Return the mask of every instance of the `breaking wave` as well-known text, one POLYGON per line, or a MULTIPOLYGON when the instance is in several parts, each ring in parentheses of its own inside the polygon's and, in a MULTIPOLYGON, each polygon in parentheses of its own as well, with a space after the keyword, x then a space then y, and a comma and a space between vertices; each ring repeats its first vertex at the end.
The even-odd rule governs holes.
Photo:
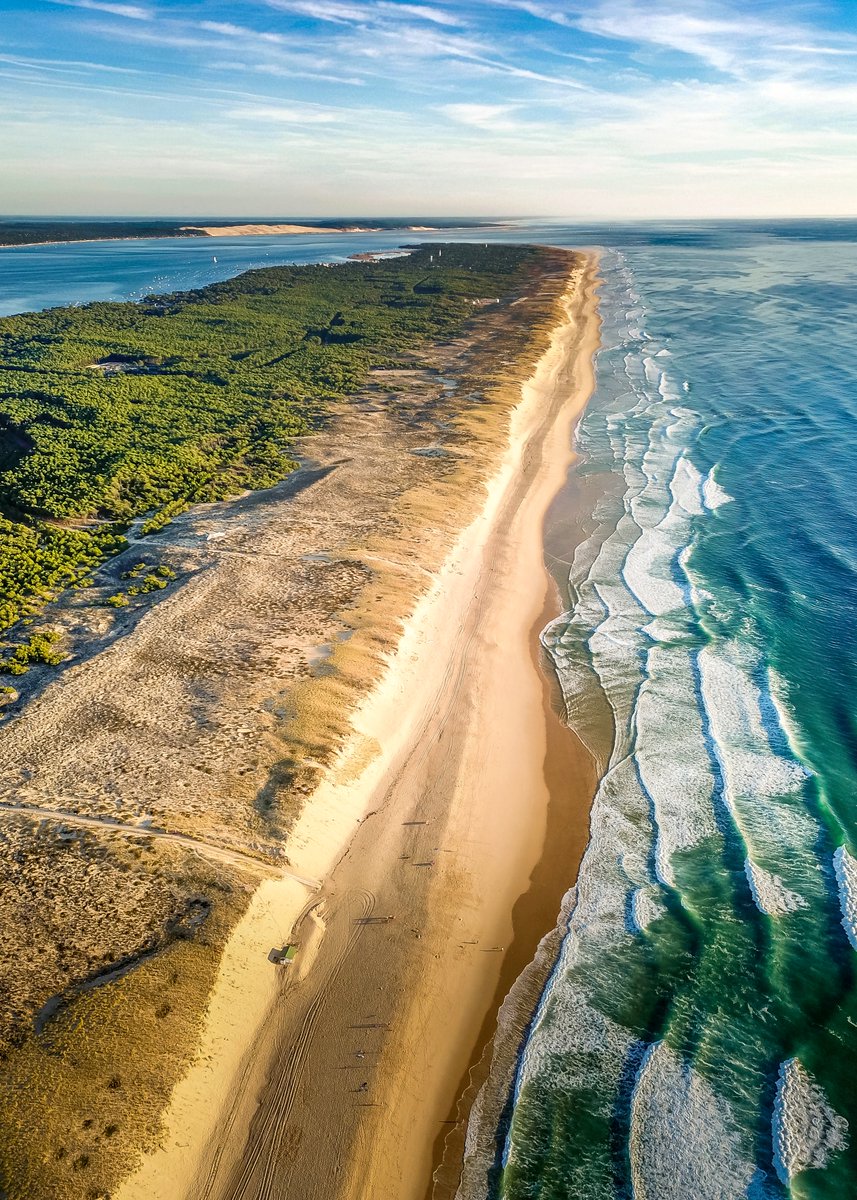
MULTIPOLYGON (((839 953, 831 930, 835 905, 851 946, 857 949, 857 862, 843 844, 833 853, 829 838, 842 830, 795 732, 787 686, 768 660, 764 627, 738 590, 704 570, 715 545, 728 567, 727 527, 737 538, 742 505, 717 482, 718 464, 706 460, 707 416, 688 401, 695 392, 678 355, 652 332, 656 323, 623 256, 605 255, 604 345, 598 357, 598 392, 577 433, 585 471, 622 479, 621 497, 606 488, 568 574, 570 608, 541 635, 564 694, 569 720, 586 739, 587 694, 595 685, 614 717, 613 743, 592 808, 590 837, 556 961, 519 1056, 510 1116, 502 1125, 496 1170, 460 1196, 493 1195, 515 1200, 537 1195, 665 1200, 781 1197, 796 1173, 841 1168, 847 1124, 798 1055, 815 1015, 811 988, 839 977, 828 955, 839 953)), ((821 1041, 810 1056, 817 1073, 821 1041)))

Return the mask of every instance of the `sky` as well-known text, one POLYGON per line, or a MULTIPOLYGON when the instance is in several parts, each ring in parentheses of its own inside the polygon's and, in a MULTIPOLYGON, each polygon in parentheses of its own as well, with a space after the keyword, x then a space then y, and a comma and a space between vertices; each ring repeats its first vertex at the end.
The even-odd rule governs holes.
POLYGON ((541 216, 587 220, 753 216, 857 215, 857 0, 700 0, 413 0, 0 0, 0 213, 25 215, 396 216, 541 216))

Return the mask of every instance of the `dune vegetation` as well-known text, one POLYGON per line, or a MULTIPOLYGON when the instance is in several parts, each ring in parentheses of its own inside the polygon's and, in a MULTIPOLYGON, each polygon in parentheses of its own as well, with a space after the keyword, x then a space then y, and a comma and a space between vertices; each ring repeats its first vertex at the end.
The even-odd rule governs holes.
POLYGON ((540 253, 535 247, 463 245, 421 248, 408 257, 375 262, 262 269, 198 290, 129 303, 95 303, 0 319, 0 630, 7 630, 67 585, 84 585, 96 564, 124 548, 129 524, 139 517, 143 534, 156 531, 188 506, 275 484, 295 468, 294 440, 322 424, 331 404, 361 389, 372 369, 396 365, 400 352, 458 334, 480 301, 504 295, 520 284, 540 253))

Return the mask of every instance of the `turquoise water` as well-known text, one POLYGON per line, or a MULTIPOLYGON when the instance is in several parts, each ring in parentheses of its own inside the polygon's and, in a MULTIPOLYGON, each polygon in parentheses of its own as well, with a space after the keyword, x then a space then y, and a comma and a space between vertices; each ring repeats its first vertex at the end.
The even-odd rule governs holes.
MULTIPOLYGON (((490 1190, 505 1200, 770 1200, 787 1196, 818 1200, 857 1196, 857 755, 857 222, 792 223, 766 227, 754 223, 614 228, 523 225, 484 237, 605 246, 598 388, 579 429, 581 494, 596 497, 569 576, 570 608, 542 635, 563 686, 570 721, 587 737, 592 688, 599 688, 614 714, 615 736, 592 813, 591 833, 560 954, 521 1056, 509 1118, 498 1134, 490 1190)), ((368 245, 364 237, 120 243, 0 251, 0 311, 200 285, 253 265, 341 257, 368 245)), ((369 248, 397 246, 402 233, 368 238, 369 248)))
POLYGON ((570 574, 571 608, 542 635, 559 671, 572 723, 585 727, 585 689, 595 680, 614 711, 615 739, 594 806, 591 833, 561 952, 521 1058, 509 1127, 501 1132, 494 1190, 503 1197, 669 1200, 785 1197, 845 1198, 857 1195, 857 736, 857 498, 857 227, 808 225, 779 236, 718 228, 705 237, 643 240, 604 253, 604 345, 598 357, 598 389, 579 430, 582 473, 601 481, 599 496, 570 574))

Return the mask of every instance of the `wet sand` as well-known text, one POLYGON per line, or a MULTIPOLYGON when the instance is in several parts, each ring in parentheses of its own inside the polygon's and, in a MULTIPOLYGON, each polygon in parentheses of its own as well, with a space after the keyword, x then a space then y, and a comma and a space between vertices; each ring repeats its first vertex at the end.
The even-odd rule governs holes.
MULTIPOLYGON (((510 1068, 516 1050, 494 1045, 500 1008, 515 983, 533 962, 540 941, 556 923, 566 889, 573 885, 589 837, 588 814, 598 781, 597 763, 557 712, 554 672, 541 647, 539 633, 562 609, 557 587, 549 581, 542 611, 532 630, 530 649, 534 666, 541 674, 546 743, 543 770, 549 798, 546 830, 542 852, 530 878, 528 890, 516 902, 512 915, 514 936, 503 958, 498 983, 457 1089, 456 1098, 434 1146, 432 1178, 425 1192, 426 1200, 452 1200, 458 1188, 470 1113, 479 1089, 494 1082, 487 1080, 494 1055, 504 1054, 510 1068)), ((525 999, 520 1008, 531 1008, 525 999)), ((495 1098, 502 1106, 502 1094, 495 1098)))

